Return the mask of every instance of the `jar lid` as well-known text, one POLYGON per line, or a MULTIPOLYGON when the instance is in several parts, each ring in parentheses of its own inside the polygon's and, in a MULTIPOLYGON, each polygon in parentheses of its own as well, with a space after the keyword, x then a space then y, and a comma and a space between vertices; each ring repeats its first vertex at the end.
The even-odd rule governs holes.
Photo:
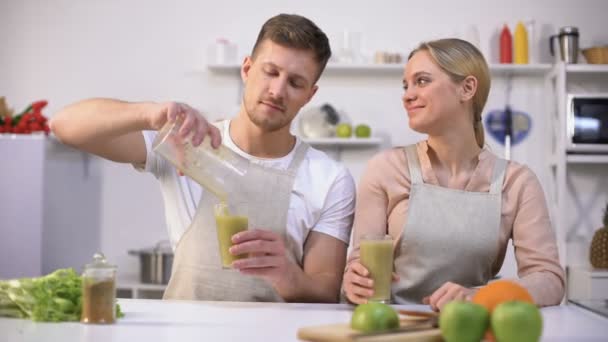
POLYGON ((85 269, 117 269, 116 265, 112 265, 108 263, 105 257, 102 253, 98 252, 93 255, 93 262, 85 265, 85 269))

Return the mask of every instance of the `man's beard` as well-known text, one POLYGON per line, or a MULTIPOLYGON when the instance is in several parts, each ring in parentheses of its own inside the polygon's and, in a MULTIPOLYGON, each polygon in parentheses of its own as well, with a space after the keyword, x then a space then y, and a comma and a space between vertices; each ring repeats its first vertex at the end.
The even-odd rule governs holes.
POLYGON ((274 118, 274 119, 266 117, 264 118, 256 115, 254 111, 251 111, 246 108, 246 111, 249 118, 254 124, 265 132, 274 132, 279 130, 290 124, 290 122, 285 120, 281 120, 281 118, 274 118))
MULTIPOLYGON (((280 130, 286 126, 290 125, 290 121, 285 119, 285 113, 277 113, 271 117, 260 115, 256 115, 255 106, 251 108, 247 105, 247 101, 245 101, 245 110, 248 117, 250 121, 254 123, 260 129, 265 132, 274 132, 280 130)), ((256 104, 260 104, 256 100, 256 104)))

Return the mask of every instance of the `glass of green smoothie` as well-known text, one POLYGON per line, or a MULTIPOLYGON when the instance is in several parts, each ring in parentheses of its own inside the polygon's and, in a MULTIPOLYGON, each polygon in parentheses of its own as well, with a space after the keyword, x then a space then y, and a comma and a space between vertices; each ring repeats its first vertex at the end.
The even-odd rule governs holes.
POLYGON ((372 302, 390 303, 393 265, 393 240, 391 236, 382 234, 365 235, 361 238, 360 245, 360 263, 369 271, 370 275, 374 282, 373 288, 374 292, 373 296, 368 300, 372 302))
POLYGON ((220 202, 214 206, 214 210, 221 262, 224 269, 232 268, 233 261, 246 257, 246 255, 232 255, 228 250, 233 246, 232 239, 233 235, 248 229, 248 216, 246 203, 232 203, 220 202))

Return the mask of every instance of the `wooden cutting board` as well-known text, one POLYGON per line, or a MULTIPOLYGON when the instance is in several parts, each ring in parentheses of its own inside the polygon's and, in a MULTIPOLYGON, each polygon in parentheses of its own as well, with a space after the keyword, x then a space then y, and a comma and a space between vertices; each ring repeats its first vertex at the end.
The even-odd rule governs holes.
MULTIPOLYGON (((432 328, 416 331, 406 331, 373 335, 368 335, 364 336, 359 332, 350 328, 349 324, 333 324, 329 325, 312 326, 300 328, 298 331, 297 337, 302 340, 320 342, 348 342, 352 341, 371 342, 385 342, 408 341, 442 341, 441 334, 439 328, 432 328)), ((401 322, 402 328, 417 322, 411 322, 407 323, 401 322)))

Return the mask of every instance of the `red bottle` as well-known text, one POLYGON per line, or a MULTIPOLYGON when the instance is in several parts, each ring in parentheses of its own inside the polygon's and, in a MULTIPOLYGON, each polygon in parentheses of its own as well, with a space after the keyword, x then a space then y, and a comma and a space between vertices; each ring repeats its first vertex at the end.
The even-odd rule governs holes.
POLYGON ((500 37, 500 63, 512 63, 512 37, 509 29, 507 25, 505 24, 502 30, 500 37))

